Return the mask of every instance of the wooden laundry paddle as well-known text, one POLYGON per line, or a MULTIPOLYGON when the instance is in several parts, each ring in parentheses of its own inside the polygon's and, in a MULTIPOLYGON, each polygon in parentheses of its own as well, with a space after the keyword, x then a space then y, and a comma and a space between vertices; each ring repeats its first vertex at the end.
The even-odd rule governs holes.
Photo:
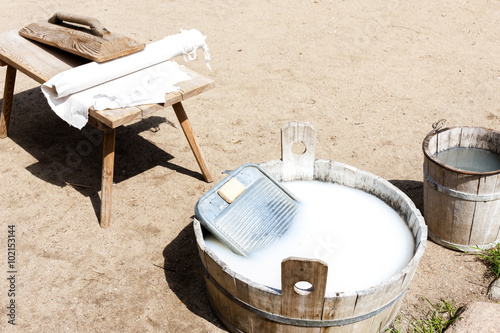
POLYGON ((18 33, 22 36, 49 45, 97 62, 102 62, 110 60, 136 52, 144 49, 145 44, 109 31, 96 19, 89 17, 67 13, 57 12, 46 22, 32 23, 22 28, 18 33), (90 29, 81 26, 64 23, 65 22, 74 23, 85 26, 90 27, 90 29))

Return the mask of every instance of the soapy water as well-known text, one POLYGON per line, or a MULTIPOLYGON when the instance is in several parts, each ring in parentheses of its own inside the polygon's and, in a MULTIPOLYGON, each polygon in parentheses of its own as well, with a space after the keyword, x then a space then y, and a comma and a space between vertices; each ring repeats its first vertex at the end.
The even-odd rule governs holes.
POLYGON ((250 253, 247 258, 234 253, 209 233, 205 236, 206 245, 233 271, 255 282, 281 291, 281 260, 291 257, 319 259, 328 264, 326 293, 359 291, 376 285, 388 279, 403 269, 411 259, 414 253, 414 239, 406 223, 394 210, 381 200, 363 191, 331 183, 315 181, 295 181, 282 184, 299 198, 301 202, 298 207, 297 215, 290 227, 284 235, 267 246, 250 253))

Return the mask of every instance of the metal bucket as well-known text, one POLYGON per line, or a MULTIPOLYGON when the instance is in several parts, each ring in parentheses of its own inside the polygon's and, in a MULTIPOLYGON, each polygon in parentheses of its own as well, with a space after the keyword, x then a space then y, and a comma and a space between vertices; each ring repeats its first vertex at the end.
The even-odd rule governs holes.
POLYGON ((318 260, 290 258, 282 263, 282 290, 278 291, 257 283, 236 273, 207 247, 204 240, 205 229, 201 226, 198 220, 194 219, 194 230, 207 289, 214 311, 223 324, 232 332, 378 332, 388 327, 398 313, 402 299, 411 282, 426 245, 427 231, 423 218, 413 202, 400 190, 385 180, 372 174, 338 162, 314 159, 315 130, 309 123, 292 123, 282 129, 282 160, 274 160, 260 165, 279 181, 312 180, 335 183, 362 190, 376 196, 397 211, 411 230, 415 243, 414 255, 407 265, 390 279, 368 289, 352 292, 325 293, 326 278, 324 265, 318 260), (297 281, 308 281, 313 285, 312 292, 307 294, 295 292, 293 287, 297 281), (297 156, 291 152, 291 145, 302 142, 306 147, 306 153, 297 156))

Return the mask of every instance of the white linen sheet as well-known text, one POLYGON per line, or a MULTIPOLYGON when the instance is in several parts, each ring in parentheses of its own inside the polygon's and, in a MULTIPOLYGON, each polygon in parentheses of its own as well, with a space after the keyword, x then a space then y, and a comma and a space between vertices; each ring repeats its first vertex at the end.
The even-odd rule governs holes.
POLYGON ((176 83, 190 79, 189 75, 183 71, 179 65, 169 59, 182 54, 186 61, 196 58, 196 49, 203 48, 206 60, 208 66, 209 55, 208 48, 205 42, 206 37, 196 30, 192 29, 165 38, 159 41, 146 45, 145 49, 136 53, 103 63, 92 62, 63 72, 55 76, 45 83, 41 88, 51 107, 56 114, 71 125, 80 129, 88 122, 88 109, 92 106, 98 110, 164 102, 166 93, 178 90, 175 86, 176 83))

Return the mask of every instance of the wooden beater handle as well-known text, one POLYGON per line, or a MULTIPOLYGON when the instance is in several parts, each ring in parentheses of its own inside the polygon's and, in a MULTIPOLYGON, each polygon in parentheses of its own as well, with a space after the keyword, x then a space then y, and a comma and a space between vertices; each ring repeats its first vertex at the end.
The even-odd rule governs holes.
POLYGON ((48 21, 49 23, 56 24, 60 23, 63 21, 89 26, 93 34, 99 37, 103 37, 103 36, 111 33, 103 26, 101 22, 94 18, 63 12, 56 12, 48 21))

